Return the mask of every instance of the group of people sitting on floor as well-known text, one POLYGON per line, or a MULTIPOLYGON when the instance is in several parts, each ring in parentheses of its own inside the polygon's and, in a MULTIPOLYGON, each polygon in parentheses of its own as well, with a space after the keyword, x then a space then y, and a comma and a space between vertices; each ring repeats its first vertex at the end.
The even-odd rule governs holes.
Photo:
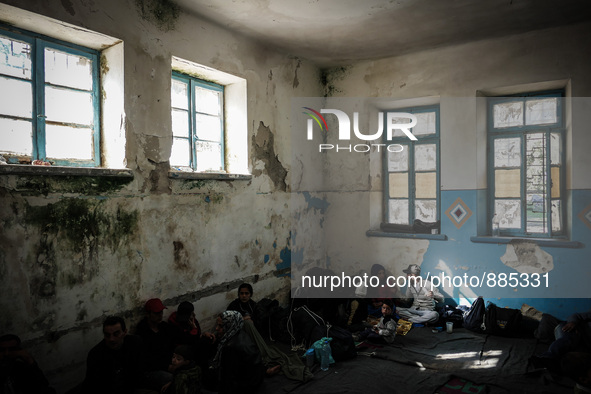
POLYGON ((88 353, 86 374, 81 393, 132 393, 136 390, 169 394, 191 394, 203 392, 236 393, 250 393, 255 391, 265 376, 278 373, 281 365, 265 366, 255 338, 256 328, 244 329, 244 325, 253 325, 256 313, 255 303, 251 299, 253 290, 251 284, 243 283, 238 290, 239 297, 230 304, 226 310, 218 315, 214 332, 203 332, 196 317, 193 304, 187 301, 181 302, 176 310, 169 315, 168 322, 163 321, 163 312, 167 308, 158 297, 145 302, 145 318, 138 323, 134 335, 129 335, 124 319, 117 316, 108 317, 103 324, 103 340, 88 353))
MULTIPOLYGON (((275 349, 269 349, 256 329, 258 306, 252 299, 253 287, 244 282, 238 289, 238 297, 228 305, 227 310, 218 315, 214 332, 203 332, 196 317, 193 304, 184 300, 165 322, 162 315, 167 308, 159 298, 149 299, 144 305, 145 317, 138 323, 133 335, 129 335, 125 320, 118 316, 107 317, 102 324, 103 340, 88 352, 86 376, 79 389, 79 393, 143 393, 186 394, 219 392, 220 393, 254 393, 266 377, 281 372, 291 378, 302 380, 309 377, 301 360, 293 366, 286 355, 275 349), (271 362, 268 356, 274 352, 279 355, 271 362)), ((398 290, 387 286, 356 290, 357 298, 351 302, 351 312, 347 324, 357 340, 368 340, 391 344, 395 340, 398 317, 417 325, 437 323, 439 316, 435 308, 437 302, 443 302, 443 296, 427 279, 407 287, 403 298, 398 290), (395 303, 405 299, 413 304, 401 306, 395 303), (373 318, 375 324, 365 324, 373 318), (356 327, 360 321, 366 323, 356 327)), ((565 372, 578 382, 575 392, 591 392, 591 312, 571 315, 565 323, 544 315, 535 336, 549 326, 554 331, 548 351, 530 360, 534 368, 543 367, 555 372, 565 372)), ((32 356, 22 348, 20 338, 14 334, 0 336, 0 393, 54 393, 32 356)), ((386 273, 383 266, 375 263, 370 274, 379 278, 381 284, 385 284, 386 273)), ((413 264, 403 271, 410 277, 421 275, 420 267, 413 264)))
POLYGON ((386 270, 381 264, 374 264, 371 268, 371 275, 379 279, 378 285, 370 288, 356 289, 356 299, 351 302, 351 311, 348 321, 348 325, 351 331, 355 332, 354 338, 358 340, 368 340, 378 342, 392 343, 395 337, 398 318, 403 319, 415 325, 427 325, 436 323, 439 319, 439 314, 436 310, 436 302, 443 302, 444 298, 436 286, 432 286, 430 280, 421 278, 421 268, 415 264, 409 265, 403 272, 407 274, 408 285, 403 294, 396 287, 390 286, 386 283, 386 270), (415 281, 411 278, 421 279, 415 281))

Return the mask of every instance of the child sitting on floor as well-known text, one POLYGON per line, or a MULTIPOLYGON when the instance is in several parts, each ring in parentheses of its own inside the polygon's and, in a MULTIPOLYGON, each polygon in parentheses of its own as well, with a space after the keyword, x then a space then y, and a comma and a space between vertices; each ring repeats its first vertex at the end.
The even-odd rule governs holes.
POLYGON ((393 305, 392 300, 386 298, 383 302, 381 312, 382 312, 382 316, 376 325, 363 331, 355 340, 363 340, 368 339, 372 341, 385 343, 389 344, 393 342, 396 335, 396 329, 397 323, 393 314, 393 305))
POLYGON ((201 368, 196 364, 194 355, 192 349, 186 345, 180 345, 175 348, 169 369, 173 374, 173 380, 163 387, 162 392, 166 394, 199 394, 201 391, 201 368))

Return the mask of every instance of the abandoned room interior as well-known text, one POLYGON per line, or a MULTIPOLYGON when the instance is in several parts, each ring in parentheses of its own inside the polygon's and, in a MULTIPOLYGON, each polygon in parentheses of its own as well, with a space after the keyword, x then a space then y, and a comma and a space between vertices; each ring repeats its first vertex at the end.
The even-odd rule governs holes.
MULTIPOLYGON (((101 340, 104 317, 120 314, 132 328, 144 315, 144 302, 154 297, 164 301, 164 319, 183 301, 193 302, 197 319, 207 331, 235 297, 240 283, 252 283, 254 300, 275 299, 285 309, 301 291, 304 278, 312 268, 336 274, 316 289, 322 298, 335 296, 334 280, 365 273, 378 263, 394 278, 405 278, 408 265, 419 265, 423 276, 451 279, 438 285, 447 305, 469 305, 480 296, 500 307, 520 309, 525 305, 563 321, 573 313, 590 311, 591 183, 591 3, 585 0, 503 0, 477 1, 403 0, 237 1, 193 0, 1 0, 0 13, 0 334, 17 333, 58 393, 69 393, 84 377, 88 351, 101 340)), ((394 351, 386 360, 358 355, 353 364, 341 363, 341 374, 316 374, 314 381, 325 381, 324 389, 268 382, 266 392, 367 392, 359 387, 343 386, 352 375, 365 382, 388 378, 382 373, 371 375, 382 365, 407 377, 433 370, 423 353, 421 363, 394 351)), ((451 354, 464 337, 465 349, 455 357, 438 355, 450 369, 469 365, 485 341, 477 334, 458 329, 452 342, 440 346, 451 354)), ((394 349, 424 348, 446 334, 417 326, 394 342, 394 349)), ((503 352, 514 344, 527 344, 530 354, 538 344, 534 339, 505 338, 495 359, 507 372, 513 361, 503 352)), ((433 382, 423 385, 398 377, 406 392, 433 392, 433 382)), ((452 370, 432 372, 440 378, 452 370)))

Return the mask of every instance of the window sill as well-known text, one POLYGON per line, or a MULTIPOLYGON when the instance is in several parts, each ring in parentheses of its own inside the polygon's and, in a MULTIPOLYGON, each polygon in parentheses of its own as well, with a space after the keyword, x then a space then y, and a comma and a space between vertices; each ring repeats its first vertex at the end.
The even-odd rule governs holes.
POLYGON ((200 173, 184 171, 169 171, 168 177, 174 179, 204 180, 252 180, 252 175, 246 174, 238 174, 216 173, 200 173))
POLYGON ((430 240, 447 241, 448 239, 445 234, 437 234, 415 233, 402 233, 386 232, 378 230, 366 230, 366 236, 371 237, 399 238, 412 239, 423 239, 430 240))
POLYGON ((531 242, 536 244, 539 246, 568 248, 579 248, 583 247, 583 243, 576 241, 571 241, 564 239, 536 238, 516 237, 496 236, 498 237, 488 236, 472 236, 470 238, 471 242, 478 243, 504 244, 508 244, 514 242, 531 242))
POLYGON ((48 176, 72 176, 95 177, 109 177, 128 178, 133 179, 133 172, 128 169, 111 169, 103 168, 81 167, 49 166, 19 165, 21 164, 6 164, 4 165, 0 165, 0 175, 48 176))

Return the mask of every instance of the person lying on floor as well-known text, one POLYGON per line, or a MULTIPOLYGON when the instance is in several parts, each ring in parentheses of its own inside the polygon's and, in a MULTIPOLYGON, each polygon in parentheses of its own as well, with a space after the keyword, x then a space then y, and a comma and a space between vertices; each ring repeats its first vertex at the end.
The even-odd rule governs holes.
POLYGON ((393 304, 391 299, 385 299, 382 304, 382 316, 379 321, 375 326, 366 329, 357 336, 353 336, 356 341, 368 339, 373 342, 387 343, 388 344, 393 343, 396 335, 396 329, 397 323, 393 314, 393 304))
POLYGON ((547 351, 540 355, 531 357, 530 361, 535 368, 549 368, 547 369, 558 371, 562 357, 569 352, 576 351, 591 352, 591 311, 581 313, 576 313, 570 316, 566 321, 557 325, 554 331, 555 337, 555 341, 551 343, 547 351))

